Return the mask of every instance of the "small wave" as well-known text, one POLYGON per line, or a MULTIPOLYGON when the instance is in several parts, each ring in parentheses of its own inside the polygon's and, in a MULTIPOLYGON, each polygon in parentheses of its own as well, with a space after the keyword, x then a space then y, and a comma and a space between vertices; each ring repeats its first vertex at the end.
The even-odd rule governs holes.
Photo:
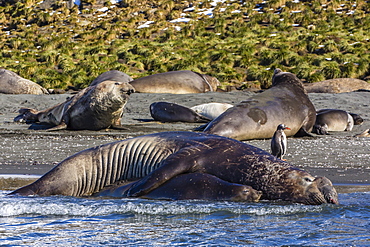
POLYGON ((255 215, 259 216, 264 215, 286 215, 321 211, 328 205, 318 206, 311 206, 294 204, 262 202, 258 203, 224 202, 217 202, 196 200, 190 201, 167 201, 136 199, 100 199, 64 197, 60 196, 44 197, 7 197, 4 192, 0 197, 0 217, 27 216, 43 215, 44 216, 101 216, 115 214, 155 215, 174 215, 197 214, 211 214, 219 212, 236 215, 255 215))

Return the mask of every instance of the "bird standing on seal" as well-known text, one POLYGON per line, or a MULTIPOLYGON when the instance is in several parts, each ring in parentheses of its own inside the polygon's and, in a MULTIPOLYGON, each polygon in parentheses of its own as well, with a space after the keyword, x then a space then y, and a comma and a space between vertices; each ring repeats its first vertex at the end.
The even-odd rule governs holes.
POLYGON ((284 131, 285 130, 287 129, 290 130, 290 128, 283 124, 279 124, 271 140, 271 145, 272 155, 273 155, 282 160, 283 160, 283 156, 286 154, 287 148, 287 140, 286 135, 284 131))

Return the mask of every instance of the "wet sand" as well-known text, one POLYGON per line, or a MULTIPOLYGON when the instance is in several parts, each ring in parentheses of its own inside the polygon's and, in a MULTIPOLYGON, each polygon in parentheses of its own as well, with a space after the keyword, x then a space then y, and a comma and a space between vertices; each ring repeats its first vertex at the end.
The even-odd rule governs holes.
MULTIPOLYGON (((153 121, 150 115, 149 108, 151 103, 159 101, 171 102, 190 107, 199 104, 213 102, 222 102, 234 104, 246 99, 256 93, 250 92, 230 92, 228 93, 213 93, 178 95, 168 94, 132 94, 127 105, 121 122, 128 130, 74 131, 67 130, 52 132, 38 129, 37 125, 20 124, 13 122, 13 118, 18 115, 18 110, 23 107, 34 108, 41 110, 62 102, 71 95, 66 94, 56 95, 10 95, 0 94, 0 190, 10 190, 34 180, 35 176, 28 177, 23 175, 42 175, 62 160, 79 151, 95 146, 135 136, 165 131, 191 131, 202 124, 184 123, 161 123, 153 121)), ((346 191, 370 191, 370 138, 356 138, 352 136, 370 127, 370 92, 352 92, 337 94, 318 94, 312 93, 308 95, 317 109, 330 108, 340 109, 359 114, 364 120, 363 125, 354 126, 353 132, 337 132, 327 136, 316 136, 312 138, 288 138, 288 153, 285 158, 291 163, 310 172, 314 175, 326 176, 346 191)), ((270 140, 254 140, 246 142, 269 151, 270 140)))

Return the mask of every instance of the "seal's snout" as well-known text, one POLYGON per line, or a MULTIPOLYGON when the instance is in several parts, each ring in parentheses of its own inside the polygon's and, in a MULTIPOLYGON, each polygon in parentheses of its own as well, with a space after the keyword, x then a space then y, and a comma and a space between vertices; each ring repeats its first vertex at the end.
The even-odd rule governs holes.
POLYGON ((320 178, 316 178, 315 181, 319 190, 323 195, 327 203, 334 204, 339 204, 337 191, 336 190, 329 179, 325 177, 318 177, 320 178))
POLYGON ((129 95, 133 93, 135 93, 135 89, 130 89, 128 90, 127 91, 128 96, 129 95))

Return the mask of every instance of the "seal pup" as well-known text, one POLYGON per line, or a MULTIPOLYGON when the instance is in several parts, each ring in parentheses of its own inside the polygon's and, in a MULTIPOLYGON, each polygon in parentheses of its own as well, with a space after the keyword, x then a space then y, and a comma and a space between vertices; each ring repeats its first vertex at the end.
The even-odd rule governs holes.
POLYGON ((338 203, 338 197, 335 189, 326 177, 314 177, 305 171, 279 159, 263 150, 243 142, 220 136, 202 133, 174 131, 176 132, 164 132, 146 135, 115 142, 84 150, 67 158, 32 184, 25 186, 14 191, 10 194, 47 196, 54 195, 77 196, 89 196, 121 181, 140 180, 134 183, 124 195, 133 197, 144 196, 177 175, 189 173, 201 173, 213 175, 225 181, 250 186, 254 189, 262 192, 261 199, 274 200, 280 200, 308 204, 338 203), (325 188, 321 188, 322 184, 325 184, 325 188))
POLYGON ((210 103, 207 103, 194 106, 189 109, 191 109, 197 113, 212 120, 214 119, 233 106, 232 104, 224 103, 219 103, 214 102, 210 103))
POLYGON ((38 94, 36 95, 45 94, 49 94, 47 90, 36 83, 24 78, 13 72, 5 69, 0 69, 0 93, 9 94, 38 94))
POLYGON ((94 86, 104 81, 113 81, 124 82, 128 82, 133 81, 133 77, 132 79, 130 76, 123 72, 116 70, 110 70, 112 71, 107 71, 101 74, 93 80, 91 84, 88 86, 94 86))
POLYGON ((25 122, 38 122, 48 124, 55 127, 48 129, 50 131, 63 129, 82 130, 99 130, 110 127, 115 128, 120 128, 121 124, 121 119, 125 104, 126 104, 130 94, 134 92, 134 88, 128 83, 112 81, 105 81, 93 86, 87 87, 74 96, 59 104, 45 110, 39 111, 32 109, 19 109, 20 116, 15 117, 14 121, 25 122))
MULTIPOLYGON (((184 174, 178 175, 147 194, 141 196, 141 198, 152 199, 177 200, 190 200, 194 199, 209 200, 222 200, 241 201, 258 202, 262 194, 262 192, 255 190, 250 186, 232 183, 220 179, 212 175, 203 173, 188 173, 184 174)), ((121 186, 113 186, 92 196, 122 197, 131 186, 135 182, 121 186)))
POLYGON ((271 145, 272 155, 273 155, 282 160, 284 160, 283 157, 286 153, 287 149, 287 140, 286 135, 284 131, 285 130, 287 129, 290 130, 290 128, 283 124, 279 124, 281 125, 278 125, 277 129, 274 134, 271 140, 271 145))
POLYGON ((205 133, 214 134, 241 140, 260 139, 271 138, 276 130, 276 126, 283 122, 287 124, 291 129, 287 136, 309 136, 316 119, 316 111, 306 92, 303 87, 302 83, 293 73, 283 72, 279 69, 275 69, 272 81, 272 87, 261 93, 256 95, 245 101, 241 102, 235 106, 230 108, 218 117, 211 121, 204 130, 205 133))
POLYGON ((208 76, 210 75, 201 74, 188 70, 182 70, 180 71, 173 71, 162 73, 155 74, 139 78, 132 81, 130 83, 135 89, 136 92, 143 93, 166 93, 177 94, 200 93, 211 92, 216 91, 218 86, 220 86, 220 82, 214 77, 208 76))
POLYGON ((155 102, 150 105, 150 113, 154 120, 164 122, 178 122, 201 123, 207 123, 212 120, 199 114, 187 107, 173 103, 165 102, 155 102))
MULTIPOLYGON (((335 109, 323 109, 318 111, 316 118, 315 124, 312 132, 320 135, 324 135, 328 134, 329 131, 352 131, 354 124, 354 120, 351 114, 343 110, 335 109)), ((357 116, 357 123, 360 122, 357 116)))

